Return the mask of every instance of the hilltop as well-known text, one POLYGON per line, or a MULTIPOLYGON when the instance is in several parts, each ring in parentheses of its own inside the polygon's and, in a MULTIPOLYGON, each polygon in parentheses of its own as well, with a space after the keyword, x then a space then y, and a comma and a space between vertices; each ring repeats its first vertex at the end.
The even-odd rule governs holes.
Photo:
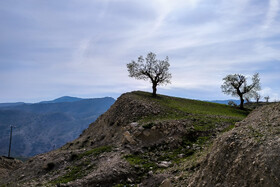
POLYGON ((173 178, 180 173, 178 166, 186 165, 184 169, 191 175, 199 168, 199 164, 194 164, 200 160, 195 159, 207 149, 215 137, 219 134, 232 129, 235 123, 240 121, 246 117, 249 112, 241 110, 225 105, 160 95, 154 99, 149 93, 143 92, 134 92, 124 94, 113 104, 107 112, 102 115, 93 123, 75 140, 54 151, 36 156, 25 162, 21 168, 11 173, 14 177, 12 178, 2 179, 2 183, 19 184, 23 186, 47 185, 51 186, 56 184, 72 186, 112 186, 116 185, 121 186, 125 184, 141 184, 143 186, 153 186, 158 185, 168 178, 173 178))

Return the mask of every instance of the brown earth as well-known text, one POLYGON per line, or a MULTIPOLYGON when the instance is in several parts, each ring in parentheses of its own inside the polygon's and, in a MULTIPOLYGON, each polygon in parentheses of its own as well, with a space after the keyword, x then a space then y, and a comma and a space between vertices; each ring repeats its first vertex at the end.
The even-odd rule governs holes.
POLYGON ((0 156, 0 176, 4 178, 4 177, 8 177, 8 173, 11 171, 16 169, 22 166, 23 163, 20 161, 16 159, 8 157, 2 156, 0 156))
POLYGON ((203 163, 202 163, 201 168, 197 173, 195 177, 193 177, 189 186, 239 186, 266 187, 280 186, 280 108, 280 104, 278 103, 261 107, 250 114, 246 119, 241 122, 236 124, 236 128, 220 136, 215 142, 212 149, 203 163))

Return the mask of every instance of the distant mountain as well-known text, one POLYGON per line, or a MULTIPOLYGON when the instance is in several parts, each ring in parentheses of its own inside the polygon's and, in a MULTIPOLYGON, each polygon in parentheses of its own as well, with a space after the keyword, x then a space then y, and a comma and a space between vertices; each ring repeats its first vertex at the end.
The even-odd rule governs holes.
POLYGON ((22 102, 17 102, 15 103, 0 103, 0 108, 3 107, 8 107, 21 105, 26 103, 22 102))
POLYGON ((69 96, 64 96, 50 101, 43 101, 39 103, 54 103, 69 102, 73 102, 82 100, 82 98, 73 97, 69 96))
POLYGON ((233 101, 235 104, 239 105, 240 104, 240 100, 209 100, 211 101, 207 101, 209 102, 222 104, 226 104, 227 105, 229 101, 233 101))
POLYGON ((81 134, 83 130, 87 128, 89 124, 95 121, 97 117, 109 109, 109 108, 115 101, 114 99, 109 97, 93 99, 85 99, 70 97, 62 97, 49 102, 30 104, 23 103, 19 105, 7 105, 0 108, 0 155, 7 155, 8 149, 10 126, 11 125, 15 126, 13 133, 12 148, 12 156, 31 156, 52 150, 52 149, 57 148, 76 138, 81 134))

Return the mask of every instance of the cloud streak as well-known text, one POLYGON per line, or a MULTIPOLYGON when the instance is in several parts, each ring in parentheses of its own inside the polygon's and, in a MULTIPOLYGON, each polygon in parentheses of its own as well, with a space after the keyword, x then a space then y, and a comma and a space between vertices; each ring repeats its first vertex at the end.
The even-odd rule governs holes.
POLYGON ((90 97, 110 95, 116 97, 124 92, 141 89, 150 91, 150 84, 143 81, 133 80, 127 76, 126 64, 140 56, 152 51, 158 54, 158 58, 169 56, 173 75, 172 84, 160 89, 161 93, 201 99, 221 99, 229 97, 221 94, 220 85, 223 77, 231 73, 240 73, 251 75, 256 72, 260 72, 264 87, 273 97, 279 94, 278 84, 279 80, 280 42, 279 6, 279 0, 262 1, 238 0, 233 2, 216 0, 174 0, 138 1, 120 0, 92 1, 88 0, 78 1, 70 0, 52 1, 42 1, 28 0, 24 2, 18 0, 0 1, 0 18, 3 28, 0 32, 0 77, 1 85, 0 102, 17 101, 35 101, 67 95, 90 97))

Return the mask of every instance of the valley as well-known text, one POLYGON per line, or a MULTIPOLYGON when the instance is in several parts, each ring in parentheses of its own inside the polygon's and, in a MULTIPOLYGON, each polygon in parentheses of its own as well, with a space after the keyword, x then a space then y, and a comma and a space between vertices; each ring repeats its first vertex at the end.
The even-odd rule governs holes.
POLYGON ((7 155, 8 151, 10 130, 10 125, 14 125, 13 132, 13 138, 11 155, 14 157, 27 157, 57 149, 66 143, 75 139, 81 134, 83 130, 87 128, 89 124, 93 122, 113 104, 115 100, 112 98, 82 99, 66 97, 57 100, 32 104, 27 104, 23 103, 14 105, 12 104, 0 107, 0 155, 7 155))

